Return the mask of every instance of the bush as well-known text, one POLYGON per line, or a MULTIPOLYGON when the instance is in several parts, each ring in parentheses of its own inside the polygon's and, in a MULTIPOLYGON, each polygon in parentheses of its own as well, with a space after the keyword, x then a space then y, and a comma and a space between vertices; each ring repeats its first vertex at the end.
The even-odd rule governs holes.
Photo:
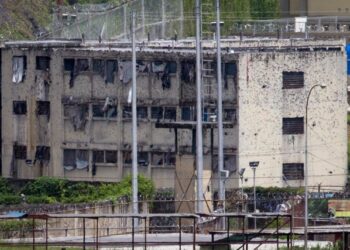
POLYGON ((21 197, 19 195, 11 194, 1 194, 0 197, 0 203, 1 205, 5 205, 20 204, 21 202, 21 197))
POLYGON ((0 194, 10 194, 14 192, 14 191, 7 180, 5 178, 1 177, 0 178, 0 194))
POLYGON ((48 177, 41 177, 32 182, 28 183, 22 190, 22 191, 25 195, 44 196, 54 197, 59 198, 62 194, 67 182, 66 180, 56 178, 48 177))
POLYGON ((57 201, 54 197, 44 196, 32 196, 34 195, 26 197, 26 202, 30 204, 52 204, 57 202, 57 201))

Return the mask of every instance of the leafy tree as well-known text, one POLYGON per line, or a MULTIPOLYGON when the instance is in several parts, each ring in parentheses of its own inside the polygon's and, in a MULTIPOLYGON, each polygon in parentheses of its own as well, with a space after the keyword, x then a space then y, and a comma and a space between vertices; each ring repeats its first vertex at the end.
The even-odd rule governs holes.
POLYGON ((279 16, 279 0, 250 0, 251 13, 251 17, 254 19, 271 19, 278 18, 279 16))

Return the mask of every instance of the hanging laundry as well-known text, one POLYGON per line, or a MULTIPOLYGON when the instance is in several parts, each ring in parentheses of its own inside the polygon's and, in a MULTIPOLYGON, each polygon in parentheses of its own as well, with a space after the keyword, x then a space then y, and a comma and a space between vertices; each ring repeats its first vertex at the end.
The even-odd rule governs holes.
POLYGON ((168 61, 168 63, 166 63, 166 65, 164 69, 164 71, 161 77, 162 84, 162 88, 165 89, 169 89, 171 86, 170 73, 170 69, 171 65, 168 61))
POLYGON ((79 75, 81 71, 87 71, 89 68, 89 64, 87 59, 79 59, 78 58, 77 63, 76 67, 75 64, 71 65, 70 66, 70 77, 69 86, 71 89, 74 85, 74 82, 75 78, 79 75))
POLYGON ((157 62, 152 62, 152 72, 155 73, 163 73, 165 69, 166 65, 167 64, 161 61, 155 61, 157 62))
POLYGON ((106 74, 105 83, 114 83, 114 76, 117 71, 118 64, 116 60, 107 60, 106 63, 106 74))
POLYGON ((123 61, 125 62, 121 62, 119 67, 120 71, 120 81, 125 84, 129 83, 132 79, 132 62, 128 61, 123 61))
POLYGON ((19 83, 23 81, 24 80, 24 76, 25 72, 24 73, 25 67, 25 57, 21 56, 16 56, 12 58, 12 67, 13 71, 12 82, 15 83, 19 83))
POLYGON ((105 79, 106 67, 105 68, 106 64, 105 61, 100 59, 93 59, 93 72, 98 74, 104 79, 105 79))
POLYGON ((150 67, 149 63, 148 63, 141 61, 137 61, 137 66, 136 64, 137 70, 138 72, 143 73, 148 73, 150 71, 150 67))
POLYGON ((65 107, 67 114, 67 115, 70 119, 73 125, 75 131, 78 130, 84 130, 87 121, 88 111, 88 106, 83 104, 78 104, 74 105, 68 105, 65 107))

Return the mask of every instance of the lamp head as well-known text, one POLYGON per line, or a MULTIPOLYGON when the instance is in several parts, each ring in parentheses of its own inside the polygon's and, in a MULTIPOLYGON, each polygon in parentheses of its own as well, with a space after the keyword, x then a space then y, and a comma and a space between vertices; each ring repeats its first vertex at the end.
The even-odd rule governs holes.
POLYGON ((241 168, 239 171, 239 175, 242 176, 243 176, 244 172, 245 172, 245 168, 241 168))
POLYGON ((327 87, 325 84, 320 84, 320 86, 323 90, 324 89, 327 87))

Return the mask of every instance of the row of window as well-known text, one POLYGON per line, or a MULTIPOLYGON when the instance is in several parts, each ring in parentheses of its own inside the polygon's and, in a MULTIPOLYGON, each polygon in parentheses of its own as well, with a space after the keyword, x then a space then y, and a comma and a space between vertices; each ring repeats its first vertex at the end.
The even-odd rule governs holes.
MULTIPOLYGON (((176 154, 172 152, 138 152, 138 164, 145 167, 150 164, 154 166, 174 166, 176 162, 176 154)), ((64 153, 63 158, 64 166, 69 166, 76 167, 83 162, 89 162, 89 150, 71 149, 64 149, 64 153)), ((91 150, 93 163, 110 164, 114 164, 118 163, 118 155, 116 150, 91 150)), ((128 165, 132 163, 132 155, 131 151, 122 151, 123 164, 128 165)))

